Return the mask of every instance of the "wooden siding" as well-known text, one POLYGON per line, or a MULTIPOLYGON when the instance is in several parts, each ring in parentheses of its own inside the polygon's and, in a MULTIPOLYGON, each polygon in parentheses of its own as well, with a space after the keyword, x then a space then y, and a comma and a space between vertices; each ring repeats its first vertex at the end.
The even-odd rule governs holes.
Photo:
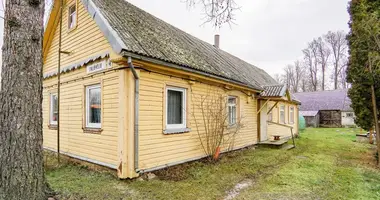
MULTIPOLYGON (((188 103, 192 113, 197 113, 198 125, 201 118, 199 108, 196 104, 199 104, 199 95, 205 95, 211 91, 224 91, 224 94, 228 94, 238 96, 239 100, 239 109, 241 114, 244 127, 236 137, 234 144, 234 148, 241 147, 257 143, 257 115, 256 100, 251 99, 246 94, 236 91, 225 91, 220 88, 197 82, 190 83, 185 80, 155 73, 150 73, 142 71, 140 83, 140 105, 139 112, 140 116, 139 125, 139 169, 147 169, 171 163, 183 161, 189 159, 194 159, 205 155, 200 144, 199 136, 196 130, 195 121, 192 114, 188 114, 188 128, 191 128, 191 131, 187 133, 166 135, 162 133, 165 128, 164 121, 164 93, 166 85, 191 88, 188 94, 188 103)), ((202 126, 200 130, 204 129, 202 126)))
MULTIPOLYGON (((299 109, 297 105, 289 103, 283 102, 279 102, 276 106, 272 111, 272 116, 273 122, 280 123, 280 113, 279 115, 280 106, 283 105, 285 106, 285 124, 293 127, 293 134, 298 134, 298 120, 299 122, 298 115, 299 109), (290 123, 289 116, 289 111, 291 106, 295 107, 294 108, 294 123, 292 124, 290 123)), ((285 127, 273 124, 268 124, 268 139, 273 139, 273 135, 279 135, 283 137, 290 137, 291 135, 290 128, 285 127)), ((274 102, 269 102, 268 105, 269 103, 268 109, 269 109, 276 103, 274 102)))
MULTIPOLYGON (((118 154, 118 131, 119 125, 118 121, 119 109, 119 73, 116 71, 95 74, 88 76, 86 72, 86 67, 80 69, 62 74, 61 97, 61 126, 60 130, 61 146, 61 151, 77 156, 106 164, 110 166, 117 166, 119 161, 118 154), (83 128, 84 111, 85 85, 101 83, 102 89, 102 127, 103 131, 99 134, 84 133, 83 128)), ((79 0, 77 11, 78 19, 76 28, 70 31, 68 29, 67 18, 67 8, 65 8, 63 13, 62 46, 62 50, 73 52, 69 55, 62 54, 62 67, 76 63, 102 52, 108 52, 113 53, 110 46, 98 27, 79 0)), ((57 149, 57 131, 49 128, 49 93, 57 91, 57 77, 44 79, 43 106, 43 116, 44 148, 57 149)), ((58 56, 59 26, 56 24, 56 31, 52 34, 51 43, 46 53, 43 70, 44 73, 57 70, 58 56)), ((69 0, 66 5, 72 5, 76 0, 69 0)))
MULTIPOLYGON (((83 60, 87 58, 98 54, 102 52, 111 51, 111 47, 106 39, 92 18, 84 7, 80 0, 78 0, 78 6, 77 11, 78 19, 76 28, 72 30, 68 30, 68 17, 67 6, 64 9, 63 15, 62 32, 62 45, 61 49, 72 53, 69 55, 61 54, 61 68, 69 65, 83 60)), ((57 69, 58 58, 59 40, 59 25, 56 25, 54 32, 50 41, 50 45, 46 44, 50 47, 47 49, 46 56, 44 60, 44 66, 43 71, 44 73, 58 70, 57 69)), ((68 0, 66 5, 73 5, 76 1, 74 0, 68 0)))

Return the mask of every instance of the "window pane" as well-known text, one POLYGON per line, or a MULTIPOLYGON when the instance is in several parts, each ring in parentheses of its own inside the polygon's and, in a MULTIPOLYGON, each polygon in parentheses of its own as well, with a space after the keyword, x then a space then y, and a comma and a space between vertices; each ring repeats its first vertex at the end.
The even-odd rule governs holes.
POLYGON ((236 122, 236 106, 233 106, 232 109, 232 123, 230 124, 235 124, 236 122))
POLYGON ((89 123, 101 123, 101 92, 100 88, 91 88, 93 89, 89 89, 89 113, 88 111, 89 117, 89 123))
POLYGON ((228 100, 228 104, 236 104, 236 98, 232 97, 231 96, 228 100))
POLYGON ((236 123, 236 107, 234 106, 229 106, 228 108, 229 112, 228 110, 229 114, 228 112, 229 121, 229 124, 232 125, 236 123))
POLYGON ((73 28, 76 24, 76 6, 71 6, 69 9, 69 28, 73 28))
POLYGON ((291 107, 290 110, 290 123, 294 123, 294 107, 291 107))
POLYGON ((56 122, 58 119, 58 99, 57 95, 52 95, 51 98, 51 120, 52 122, 56 122))
POLYGON ((182 124, 183 122, 183 104, 182 106, 183 100, 183 92, 180 91, 168 90, 167 105, 167 124, 182 124))
POLYGON ((229 97, 228 100, 228 119, 229 125, 233 125, 236 124, 237 114, 236 106, 237 98, 235 97, 229 97))
POLYGON ((280 109, 280 117, 281 123, 285 123, 285 106, 281 106, 280 109))

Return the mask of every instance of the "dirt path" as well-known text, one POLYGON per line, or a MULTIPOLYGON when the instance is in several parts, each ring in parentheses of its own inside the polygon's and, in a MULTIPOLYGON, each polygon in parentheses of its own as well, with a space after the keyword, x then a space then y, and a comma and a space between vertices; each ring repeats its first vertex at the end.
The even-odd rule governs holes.
POLYGON ((233 189, 227 192, 227 196, 223 199, 226 200, 231 200, 233 199, 239 195, 241 191, 255 184, 255 182, 251 179, 246 179, 242 181, 235 185, 233 189))
POLYGON ((280 160, 279 164, 272 165, 268 166, 262 170, 259 170, 256 174, 249 178, 243 180, 238 183, 230 190, 226 192, 227 194, 224 198, 224 200, 230 200, 234 199, 244 190, 248 188, 255 187, 257 183, 265 179, 273 174, 275 170, 280 168, 287 163, 288 159, 280 160))

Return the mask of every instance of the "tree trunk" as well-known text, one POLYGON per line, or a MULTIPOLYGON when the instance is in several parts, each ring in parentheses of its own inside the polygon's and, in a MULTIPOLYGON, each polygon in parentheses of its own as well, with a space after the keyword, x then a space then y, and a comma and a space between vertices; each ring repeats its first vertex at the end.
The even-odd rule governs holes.
MULTIPOLYGON (((376 141, 378 157, 377 161, 377 165, 380 166, 380 157, 379 159, 380 153, 380 131, 378 117, 377 106, 376 101, 376 97, 374 83, 372 83, 371 86, 371 96, 374 119, 374 122, 376 134, 376 141)), ((370 57, 369 60, 369 70, 371 74, 373 74, 372 67, 372 63, 370 57)), ((374 77, 373 80, 374 81, 375 81, 374 77)))
POLYGON ((322 91, 326 90, 325 89, 325 69, 323 66, 322 73, 322 91))
POLYGON ((43 164, 42 131, 42 66, 43 62, 42 55, 44 1, 40 0, 6 0, 4 31, 3 62, 2 74, 2 84, 0 94, 0 100, 1 104, 0 111, 0 200, 26 199, 39 200, 47 198, 44 193, 45 187, 45 181, 43 164))
POLYGON ((338 76, 339 76, 338 72, 338 68, 337 64, 335 64, 334 69, 334 89, 337 90, 338 88, 338 76))

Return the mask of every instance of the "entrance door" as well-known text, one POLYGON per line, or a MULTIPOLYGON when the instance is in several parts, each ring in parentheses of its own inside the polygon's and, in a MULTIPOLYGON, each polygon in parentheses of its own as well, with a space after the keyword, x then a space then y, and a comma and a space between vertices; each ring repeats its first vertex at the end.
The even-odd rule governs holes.
POLYGON ((267 114, 268 108, 267 103, 263 108, 260 113, 260 141, 263 141, 268 140, 267 131, 267 114))

